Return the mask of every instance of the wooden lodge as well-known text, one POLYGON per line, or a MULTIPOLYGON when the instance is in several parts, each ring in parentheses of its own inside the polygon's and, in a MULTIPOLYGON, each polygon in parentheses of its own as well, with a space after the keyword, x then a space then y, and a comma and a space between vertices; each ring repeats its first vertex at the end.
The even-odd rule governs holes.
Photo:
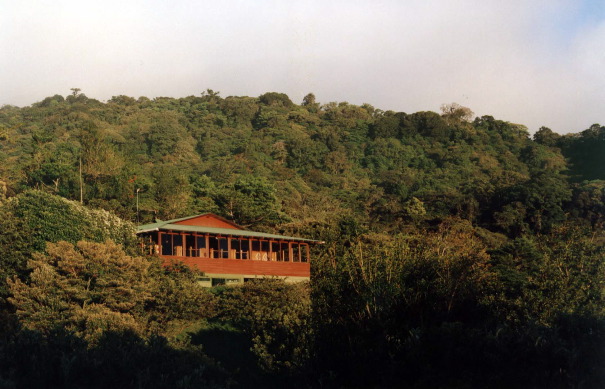
POLYGON ((203 272, 205 276, 200 279, 200 283, 205 286, 213 286, 223 284, 243 283, 247 280, 260 277, 277 277, 292 281, 308 280, 310 276, 310 245, 319 242, 312 240, 250 231, 214 214, 202 214, 188 217, 139 226, 137 232, 146 251, 150 254, 157 254, 168 260, 176 259, 203 272))

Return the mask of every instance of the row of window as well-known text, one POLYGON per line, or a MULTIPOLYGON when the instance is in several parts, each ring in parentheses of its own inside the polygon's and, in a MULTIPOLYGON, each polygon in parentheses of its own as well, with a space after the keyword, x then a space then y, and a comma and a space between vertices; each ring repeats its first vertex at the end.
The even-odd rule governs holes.
POLYGON ((240 259, 244 260, 309 262, 309 245, 305 243, 293 242, 260 240, 252 238, 221 237, 204 235, 171 233, 161 232, 161 245, 157 245, 157 236, 147 236, 147 245, 153 246, 152 252, 167 256, 199 257, 208 258, 240 259))

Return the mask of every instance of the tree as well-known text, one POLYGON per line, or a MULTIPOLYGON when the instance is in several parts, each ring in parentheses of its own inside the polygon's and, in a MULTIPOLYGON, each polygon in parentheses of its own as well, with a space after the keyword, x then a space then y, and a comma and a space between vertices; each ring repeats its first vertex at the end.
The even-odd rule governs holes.
POLYGON ((81 240, 87 240, 101 242, 110 239, 124 246, 128 252, 134 252, 136 239, 134 235, 135 229, 133 224, 125 221, 106 211, 89 209, 76 202, 67 200, 58 196, 38 191, 28 191, 5 201, 0 207, 0 228, 2 232, 0 236, 0 304, 7 295, 6 279, 15 275, 26 277, 28 272, 26 266, 27 262, 35 252, 41 252, 45 249, 47 242, 69 241, 73 244, 81 240))
POLYGON ((469 122, 474 118, 474 114, 470 108, 462 106, 454 102, 455 103, 441 105, 440 110, 441 108, 442 116, 449 122, 469 122))
POLYGON ((220 208, 222 213, 232 220, 244 226, 259 226, 263 225, 268 226, 276 224, 286 220, 286 216, 281 212, 281 206, 277 200, 274 186, 262 178, 258 178, 253 176, 244 176, 237 179, 234 183, 226 185, 218 190, 214 197, 215 202, 220 208))
POLYGON ((287 95, 283 93, 272 92, 268 92, 258 97, 260 102, 260 103, 269 106, 284 107, 288 108, 293 106, 293 103, 287 95))
POLYGON ((294 374, 306 366, 309 362, 311 347, 311 306, 309 283, 287 284, 283 280, 265 279, 259 279, 245 284, 241 287, 223 290, 219 295, 219 318, 230 321, 243 330, 252 343, 252 351, 258 359, 261 366, 264 370, 274 373, 294 374))
POLYGON ((317 104, 316 101, 315 95, 313 93, 309 93, 303 98, 302 105, 305 106, 313 106, 317 104))
POLYGON ((561 136, 555 133, 549 128, 542 126, 533 136, 533 140, 538 143, 542 145, 552 147, 556 146, 557 142, 561 136))
POLYGON ((92 196, 103 197, 108 190, 108 181, 120 173, 124 165, 124 158, 113 149, 112 145, 106 142, 104 134, 93 121, 87 121, 82 124, 82 128, 78 136, 81 146, 81 154, 82 172, 92 186, 92 196))
MULTIPOLYGON (((514 225, 514 231, 523 231, 518 223, 526 223, 533 232, 549 232, 551 228, 565 220, 566 216, 563 209, 564 203, 571 199, 571 191, 565 181, 565 177, 550 171, 539 171, 534 173, 528 181, 514 185, 503 190, 498 196, 504 200, 500 211, 493 214, 499 223, 505 223, 509 228, 514 225)), ((515 234, 512 229, 507 232, 515 234)))
POLYGON ((24 326, 47 334, 55 329, 62 328, 90 342, 97 342, 105 332, 133 332, 139 335, 148 335, 154 332, 165 331, 171 320, 199 318, 212 314, 212 297, 196 285, 195 277, 190 277, 186 267, 180 266, 172 272, 166 272, 158 259, 127 255, 120 246, 110 241, 99 243, 80 241, 75 245, 63 241, 48 244, 45 253, 35 253, 28 263, 31 271, 28 284, 17 278, 9 279, 9 287, 12 295, 9 299, 24 326))
POLYGON ((185 171, 177 167, 169 165, 163 165, 158 167, 154 170, 155 198, 159 208, 157 211, 160 218, 166 218, 170 219, 184 216, 189 214, 189 202, 191 198, 191 187, 189 182, 189 178, 185 171))
POLYGON ((115 331, 132 331, 142 335, 144 328, 135 316, 142 315, 145 302, 151 299, 147 274, 149 269, 149 262, 142 258, 127 257, 116 244, 99 244, 80 242, 76 247, 66 242, 48 245, 46 255, 36 253, 28 265, 32 269, 29 285, 17 279, 9 280, 9 286, 12 296, 8 299, 14 306, 21 321, 26 327, 47 333, 53 329, 65 328, 90 341, 100 336, 104 330, 115 331))
POLYGON ((303 99, 303 100, 301 105, 306 108, 309 112, 313 113, 317 113, 319 111, 320 105, 317 101, 316 103, 316 98, 314 94, 312 93, 308 93, 303 99))

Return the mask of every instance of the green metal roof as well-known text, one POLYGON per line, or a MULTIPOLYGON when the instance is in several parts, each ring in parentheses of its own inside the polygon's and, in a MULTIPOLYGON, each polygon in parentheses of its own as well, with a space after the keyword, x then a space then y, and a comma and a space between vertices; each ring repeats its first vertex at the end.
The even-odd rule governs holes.
POLYGON ((264 233, 252 231, 235 229, 211 227, 174 224, 172 223, 192 218, 187 216, 186 218, 176 219, 138 226, 137 229, 137 234, 147 232, 163 230, 183 231, 190 232, 205 233, 217 235, 224 235, 261 238, 269 239, 301 241, 307 242, 322 243, 316 240, 264 233))

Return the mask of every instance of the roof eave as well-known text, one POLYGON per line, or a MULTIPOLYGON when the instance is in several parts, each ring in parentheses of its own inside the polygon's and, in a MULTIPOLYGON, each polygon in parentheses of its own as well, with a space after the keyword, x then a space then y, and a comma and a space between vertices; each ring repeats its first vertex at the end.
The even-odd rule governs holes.
MULTIPOLYGON (((295 237, 264 233, 246 230, 226 229, 220 229, 223 231, 208 231, 203 233, 227 236, 247 236, 253 238, 288 240, 321 244, 326 243, 317 240, 295 237)), ((156 226, 152 228, 143 229, 136 231, 137 234, 155 231, 171 231, 194 232, 202 232, 194 229, 186 229, 191 226, 184 225, 175 225, 168 224, 160 226, 156 226)))
POLYGON ((148 229, 137 230, 136 233, 137 234, 142 233, 155 231, 159 231, 160 228, 156 228, 158 227, 154 228, 148 229))

